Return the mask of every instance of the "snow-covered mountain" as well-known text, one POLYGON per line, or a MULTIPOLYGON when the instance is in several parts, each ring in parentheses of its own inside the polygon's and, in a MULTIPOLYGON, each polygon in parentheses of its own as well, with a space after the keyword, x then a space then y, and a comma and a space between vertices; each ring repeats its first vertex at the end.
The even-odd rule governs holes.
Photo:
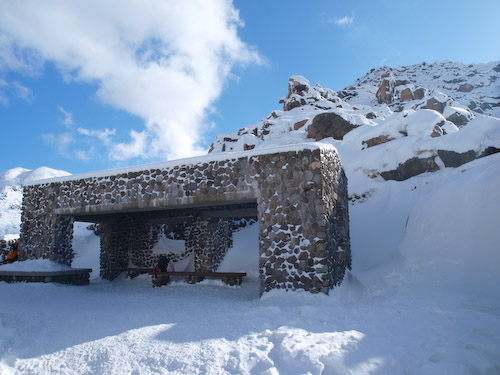
POLYGON ((439 171, 446 167, 456 167, 475 159, 497 152, 500 146, 500 62, 467 65, 447 61, 431 64, 426 63, 396 68, 384 67, 372 70, 353 84, 337 92, 317 85, 313 85, 303 76, 293 76, 289 79, 287 96, 280 100, 284 109, 274 111, 256 124, 244 127, 236 133, 218 135, 209 152, 240 151, 308 141, 322 141, 334 144, 339 152, 349 178, 359 174, 377 179, 401 181, 422 173, 439 171))
POLYGON ((50 178, 69 175, 69 173, 64 171, 43 167, 31 170, 18 167, 0 173, 0 239, 6 237, 9 239, 18 235, 20 230, 21 219, 22 187, 29 182, 41 179, 50 178))

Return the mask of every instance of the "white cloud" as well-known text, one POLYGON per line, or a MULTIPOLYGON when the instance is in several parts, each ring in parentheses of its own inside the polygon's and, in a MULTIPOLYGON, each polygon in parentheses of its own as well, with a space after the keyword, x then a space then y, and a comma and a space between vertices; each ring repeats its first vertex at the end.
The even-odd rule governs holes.
POLYGON ((144 153, 146 152, 146 148, 150 140, 148 140, 148 135, 146 131, 141 132, 137 132, 134 130, 130 131, 131 142, 127 144, 123 143, 117 144, 113 146, 113 151, 111 155, 112 158, 119 161, 126 160, 131 158, 144 157, 144 153))
POLYGON ((195 0, 191 1, 129 0, 71 2, 60 0, 45 2, 26 0, 0 3, 0 71, 13 70, 30 73, 38 71, 45 60, 54 61, 66 80, 98 83, 97 97, 104 103, 138 116, 144 120, 144 128, 130 131, 131 141, 117 144, 108 143, 110 158, 120 160, 136 157, 150 159, 183 157, 204 152, 200 145, 206 126, 206 114, 221 92, 223 85, 235 64, 262 63, 259 55, 240 40, 236 31, 241 24, 237 13, 230 0, 195 0))
POLYGON ((56 134, 50 133, 42 134, 41 137, 46 143, 52 145, 57 149, 58 153, 69 159, 76 159, 84 161, 88 161, 91 159, 91 155, 95 153, 94 147, 91 147, 86 151, 75 147, 75 144, 79 145, 78 140, 74 138, 73 132, 68 131, 60 134, 56 134))
POLYGON ((64 116, 62 122, 66 127, 71 127, 74 125, 73 114, 65 110, 63 107, 59 106, 58 107, 59 110, 63 115, 64 116))
POLYGON ((352 17, 346 16, 344 17, 339 19, 335 19, 333 22, 338 26, 345 26, 353 24, 354 20, 354 18, 352 17))
POLYGON ((88 152, 81 150, 76 150, 74 153, 75 157, 80 160, 85 161, 86 161, 90 160, 90 156, 88 152))
POLYGON ((11 85, 13 93, 14 96, 18 98, 22 99, 29 103, 33 102, 33 95, 32 91, 28 88, 17 82, 12 82, 11 85))
POLYGON ((29 103, 32 103, 34 99, 34 95, 30 89, 15 81, 11 82, 8 82, 0 78, 0 103, 7 105, 9 104, 9 98, 12 97, 22 99, 29 103))
POLYGON ((70 151, 70 147, 75 141, 72 135, 68 132, 56 135, 52 133, 42 134, 41 136, 44 141, 49 144, 53 145, 57 148, 59 153, 65 156, 65 157, 72 158, 72 152, 70 151))
POLYGON ((102 141, 104 145, 108 146, 113 144, 112 139, 112 135, 113 137, 116 133, 116 129, 110 129, 106 128, 103 130, 91 130, 83 128, 78 128, 77 131, 79 134, 87 136, 96 138, 102 141))

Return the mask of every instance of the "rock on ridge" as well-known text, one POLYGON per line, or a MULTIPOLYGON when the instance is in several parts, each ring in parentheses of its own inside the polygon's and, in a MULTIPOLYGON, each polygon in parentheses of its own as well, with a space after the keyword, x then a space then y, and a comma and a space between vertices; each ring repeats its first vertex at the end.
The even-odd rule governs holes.
POLYGON ((362 171, 366 176, 400 180, 422 173, 437 171, 446 167, 453 167, 488 154, 487 149, 495 153, 500 147, 500 108, 499 104, 500 82, 499 78, 500 63, 496 62, 485 64, 464 64, 445 61, 432 64, 425 63, 395 68, 383 67, 374 69, 351 85, 339 91, 324 88, 317 84, 313 86, 305 77, 296 75, 289 78, 287 95, 279 101, 283 104, 283 109, 274 111, 256 124, 242 128, 237 133, 219 135, 212 146, 209 152, 240 151, 301 142, 320 141, 333 143, 341 154, 349 155, 344 164, 351 167, 351 171, 362 171))

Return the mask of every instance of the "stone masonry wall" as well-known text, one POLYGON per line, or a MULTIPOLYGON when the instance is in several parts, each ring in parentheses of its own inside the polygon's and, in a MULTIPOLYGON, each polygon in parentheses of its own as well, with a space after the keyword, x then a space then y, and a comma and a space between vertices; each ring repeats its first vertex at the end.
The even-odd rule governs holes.
MULTIPOLYGON (((101 275, 113 279, 131 262, 149 266, 154 259, 150 252, 160 229, 147 220, 150 215, 175 209, 228 205, 238 203, 256 202, 259 227, 259 257, 261 293, 275 288, 326 293, 341 281, 346 268, 350 267, 350 255, 347 201, 347 183, 336 150, 332 147, 309 144, 300 150, 297 146, 279 149, 270 154, 240 153, 226 160, 227 154, 211 155, 202 159, 190 159, 136 168, 128 171, 120 170, 94 176, 72 176, 25 187, 23 201, 20 252, 21 259, 45 257, 70 265, 73 256, 71 246, 73 220, 89 214, 98 222, 103 218, 102 232, 101 275)), ((206 231, 197 245, 189 243, 193 240, 186 236, 187 252, 194 251, 199 262, 198 269, 205 267, 215 269, 229 247, 231 238, 226 220, 199 221, 193 229, 185 224, 185 231, 206 231)))
POLYGON ((190 253, 194 252, 195 256, 194 263, 194 271, 199 272, 211 272, 216 271, 223 259, 227 251, 232 245, 232 232, 230 222, 226 219, 208 220, 199 218, 195 221, 185 227, 186 252, 190 253))
POLYGON ((346 269, 351 269, 351 257, 348 204, 347 195, 347 178, 343 170, 339 168, 340 164, 340 160, 337 154, 330 151, 329 159, 332 160, 332 163, 322 165, 323 191, 323 199, 325 203, 325 209, 324 216, 326 236, 324 240, 327 252, 327 262, 329 279, 330 285, 338 285, 342 282, 346 269))

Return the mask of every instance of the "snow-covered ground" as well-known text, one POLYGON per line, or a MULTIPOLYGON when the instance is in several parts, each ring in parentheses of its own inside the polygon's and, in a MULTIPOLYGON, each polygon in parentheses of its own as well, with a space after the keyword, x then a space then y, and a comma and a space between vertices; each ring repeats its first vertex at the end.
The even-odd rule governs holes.
MULTIPOLYGON (((51 284, 0 284, 0 374, 7 374, 326 374, 500 374, 500 234, 498 223, 500 203, 500 153, 437 173, 423 174, 402 182, 354 181, 359 190, 364 182, 371 196, 355 201, 350 207, 353 267, 341 286, 333 290, 329 296, 297 292, 272 291, 259 298, 257 279, 250 277, 239 287, 228 287, 218 281, 207 281, 194 285, 178 282, 163 288, 152 288, 149 275, 129 280, 123 276, 112 282, 100 280, 95 272, 88 287, 51 284)), ((224 265, 228 270, 246 270, 253 276, 257 266, 257 229, 253 226, 235 233, 234 248, 229 252, 224 265)), ((74 246, 77 252, 73 266, 98 268, 98 238, 82 225, 76 225, 74 246)))
MULTIPOLYGON (((280 110, 235 134, 219 135, 210 158, 227 158, 225 151, 242 151, 250 145, 256 145, 247 155, 302 142, 311 142, 307 129, 319 113, 331 112, 358 126, 338 141, 328 137, 320 141, 337 147, 349 181, 352 256, 353 269, 329 296, 297 292, 272 291, 259 298, 257 224, 234 233, 234 244, 218 270, 248 272, 241 287, 229 287, 216 280, 190 285, 179 281, 163 288, 153 288, 147 274, 131 280, 123 275, 111 282, 99 278, 99 238, 82 223, 75 223, 73 247, 76 253, 73 268, 94 268, 89 287, 50 284, 0 283, 0 374, 249 374, 253 375, 338 374, 500 374, 500 189, 500 153, 480 158, 456 168, 446 168, 437 156, 439 171, 420 174, 401 182, 383 180, 379 173, 392 170, 411 157, 434 157, 439 149, 462 153, 473 150, 477 158, 487 147, 500 149, 500 123, 498 102, 499 62, 469 65, 447 62, 375 69, 339 93, 316 85, 287 97, 285 101, 297 100, 301 105, 288 110, 280 110), (388 76, 393 103, 379 103, 376 95, 382 78, 388 76), (406 88, 423 90, 423 98, 406 101, 398 98, 406 88), (434 98, 446 107, 439 113, 423 106, 434 98), (387 136, 386 142, 371 146, 365 141, 387 136)), ((41 168, 33 171, 17 168, 0 173, 0 238, 14 238, 19 232, 22 186, 39 179, 67 176, 67 172, 41 168)), ((45 259, 1 266, 0 269, 47 270, 60 268, 45 259)), ((308 85, 306 78, 293 76, 295 82, 308 85)))

